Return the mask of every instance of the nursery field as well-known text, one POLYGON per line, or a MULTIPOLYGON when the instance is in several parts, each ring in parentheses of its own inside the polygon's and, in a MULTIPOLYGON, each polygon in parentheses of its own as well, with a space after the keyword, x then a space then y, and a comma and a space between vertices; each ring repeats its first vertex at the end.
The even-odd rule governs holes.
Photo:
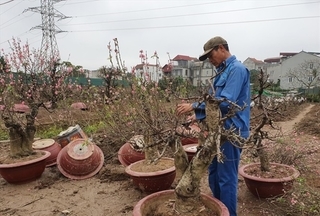
MULTIPOLYGON (((71 180, 62 175, 56 166, 47 167, 40 179, 32 182, 19 185, 8 184, 5 180, 0 177, 0 216, 60 216, 64 215, 85 216, 117 216, 132 215, 133 206, 147 194, 133 187, 131 180, 124 172, 124 168, 117 159, 117 152, 123 143, 111 144, 107 137, 102 133, 88 134, 102 150, 105 157, 104 165, 98 174, 90 178, 82 180, 71 180)), ((283 196, 270 199, 259 199, 255 197, 248 191, 242 178, 239 175, 238 204, 238 216, 273 215, 320 215, 320 169, 319 165, 320 159, 320 105, 306 103, 301 105, 289 106, 282 110, 283 116, 277 120, 276 125, 281 128, 281 135, 272 141, 268 141, 265 146, 270 153, 271 161, 286 163, 295 166, 301 173, 299 179, 295 182, 294 189, 283 196)), ((63 120, 66 113, 65 109, 49 114, 44 110, 40 110, 36 124, 44 127, 63 120)), ((92 120, 99 117, 89 111, 75 110, 67 113, 70 117, 69 126, 92 120)), ((243 149, 241 165, 257 160, 249 149, 243 149)), ((207 181, 207 175, 202 178, 202 193, 211 194, 207 181)), ((9 146, 5 143, 0 143, 0 153, 9 146)), ((275 129, 268 127, 270 134, 276 134, 275 129)))

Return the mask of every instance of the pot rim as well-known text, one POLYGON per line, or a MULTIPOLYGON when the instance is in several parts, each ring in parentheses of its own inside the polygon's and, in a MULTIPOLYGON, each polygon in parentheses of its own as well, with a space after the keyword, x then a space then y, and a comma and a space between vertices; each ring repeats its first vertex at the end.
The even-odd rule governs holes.
MULTIPOLYGON (((155 192, 139 200, 137 204, 134 207, 133 211, 133 215, 138 216, 142 216, 140 211, 143 204, 149 199, 155 198, 164 194, 164 195, 174 193, 176 192, 172 189, 168 190, 166 190, 155 192)), ((200 195, 200 196, 216 202, 216 203, 221 209, 222 214, 219 216, 228 216, 230 215, 228 210, 227 208, 221 201, 214 197, 201 192, 200 195)))
MULTIPOLYGON (((136 164, 141 163, 146 159, 144 159, 135 162, 129 165, 125 168, 125 172, 131 176, 138 177, 158 176, 171 172, 173 172, 175 171, 175 167, 174 165, 171 167, 164 170, 157 171, 153 172, 139 172, 131 170, 131 167, 136 164)), ((163 157, 160 159, 170 160, 174 161, 174 159, 173 158, 163 157)))
POLYGON ((239 174, 243 177, 251 180, 263 182, 286 182, 291 181, 297 178, 300 174, 300 172, 292 166, 284 164, 276 163, 270 163, 270 165, 274 165, 281 166, 289 168, 293 171, 293 174, 289 176, 281 178, 266 178, 253 176, 246 173, 245 170, 248 166, 249 167, 260 165, 260 163, 249 163, 239 168, 239 174))
POLYGON ((3 168, 11 168, 23 166, 38 162, 44 160, 50 156, 52 154, 48 151, 44 150, 34 150, 34 152, 44 152, 45 154, 37 158, 30 160, 21 162, 17 162, 8 164, 0 164, 0 168, 2 169, 3 168))

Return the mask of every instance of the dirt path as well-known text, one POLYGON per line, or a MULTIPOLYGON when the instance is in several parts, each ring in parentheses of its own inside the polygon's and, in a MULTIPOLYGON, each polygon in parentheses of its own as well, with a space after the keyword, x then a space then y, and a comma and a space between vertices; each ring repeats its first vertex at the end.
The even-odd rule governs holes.
POLYGON ((315 104, 311 104, 307 107, 301 112, 292 120, 283 122, 279 122, 276 124, 280 127, 283 134, 284 135, 288 135, 294 128, 295 124, 296 124, 301 121, 306 114, 311 110, 314 105, 315 104))

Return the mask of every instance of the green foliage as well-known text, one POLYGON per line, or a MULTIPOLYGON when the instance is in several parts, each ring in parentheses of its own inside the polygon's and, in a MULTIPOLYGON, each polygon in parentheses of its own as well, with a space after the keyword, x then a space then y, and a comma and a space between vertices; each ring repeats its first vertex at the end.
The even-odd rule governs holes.
POLYGON ((49 138, 51 139, 57 137, 57 136, 60 132, 65 130, 62 126, 52 125, 53 126, 45 127, 39 127, 39 129, 37 129, 35 136, 38 137, 40 137, 42 139, 49 139, 49 138))
POLYGON ((0 131, 0 140, 8 140, 9 139, 9 135, 8 130, 2 129, 0 131))
POLYGON ((99 122, 95 122, 91 124, 84 126, 83 131, 88 135, 97 133, 97 132, 106 127, 106 123, 103 121, 97 121, 99 122))

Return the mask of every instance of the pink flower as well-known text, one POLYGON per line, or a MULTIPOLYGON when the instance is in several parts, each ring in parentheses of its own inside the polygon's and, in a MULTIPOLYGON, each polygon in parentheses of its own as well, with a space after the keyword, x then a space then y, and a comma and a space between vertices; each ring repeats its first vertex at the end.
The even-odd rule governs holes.
POLYGON ((294 205, 297 203, 297 199, 296 201, 293 197, 291 200, 291 204, 294 205))

